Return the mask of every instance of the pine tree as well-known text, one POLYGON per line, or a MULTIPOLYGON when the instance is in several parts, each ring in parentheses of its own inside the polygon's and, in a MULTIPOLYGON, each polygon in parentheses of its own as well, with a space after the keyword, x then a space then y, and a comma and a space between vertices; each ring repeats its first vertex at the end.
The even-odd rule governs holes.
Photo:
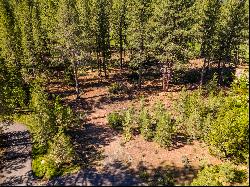
POLYGON ((202 85, 206 66, 209 66, 210 62, 210 61, 214 59, 214 53, 216 46, 216 42, 217 38, 216 34, 218 29, 218 22, 220 18, 222 2, 222 0, 209 0, 205 2, 205 3, 203 19, 201 27, 202 36, 201 37, 201 57, 205 58, 201 76, 201 80, 200 84, 202 85))
POLYGON ((22 55, 22 51, 20 37, 21 35, 19 26, 17 22, 15 11, 15 2, 6 0, 0 2, 0 109, 0 115, 4 115, 6 114, 11 115, 16 107, 24 106, 25 94, 23 89, 24 81, 22 77, 21 71, 22 67, 21 63, 22 55))
POLYGON ((97 28, 96 41, 97 47, 98 59, 99 75, 101 75, 101 65, 103 69, 105 77, 107 77, 107 63, 109 60, 111 56, 110 49, 110 17, 111 2, 107 0, 97 0, 96 5, 96 12, 97 16, 96 21, 96 30, 97 28))
POLYGON ((148 26, 149 20, 152 15, 152 0, 134 0, 129 2, 129 11, 128 15, 130 20, 129 22, 128 33, 128 43, 130 50, 131 50, 135 53, 133 57, 132 56, 132 61, 134 61, 136 67, 137 67, 139 75, 138 86, 139 90, 140 88, 141 90, 142 80, 143 62, 146 61, 147 54, 148 39, 149 34, 148 31, 148 26))
POLYGON ((172 68, 173 64, 179 62, 183 62, 187 60, 189 51, 189 44, 192 40, 193 24, 193 18, 194 1, 184 0, 178 0, 174 1, 158 1, 155 7, 154 15, 152 18, 150 26, 151 28, 151 36, 152 40, 151 45, 152 50, 157 57, 162 63, 164 67, 163 70, 163 89, 167 91, 169 86, 170 81, 172 76, 172 68))
POLYGON ((246 0, 240 0, 242 1, 234 0, 230 0, 225 3, 222 10, 222 15, 219 24, 217 34, 218 32, 217 48, 215 52, 216 57, 219 61, 219 81, 221 84, 223 73, 223 69, 225 68, 225 64, 228 63, 233 62, 236 67, 238 63, 239 65, 239 60, 240 46, 245 40, 244 31, 247 27, 248 20, 247 13, 246 4, 246 0), (220 63, 222 62, 222 68, 220 64, 220 63))
POLYGON ((123 67, 123 63, 125 55, 125 45, 127 42, 127 35, 128 19, 128 15, 127 17, 128 11, 128 1, 126 0, 117 0, 113 2, 112 13, 112 36, 113 36, 112 39, 114 39, 116 45, 118 49, 119 47, 120 59, 120 69, 124 68, 123 67))
POLYGON ((55 35, 57 42, 54 48, 59 52, 59 56, 58 56, 61 61, 61 63, 69 63, 69 68, 72 68, 74 73, 75 86, 77 97, 78 98, 79 97, 78 68, 79 59, 81 54, 81 48, 79 47, 79 43, 81 32, 79 29, 78 25, 79 23, 79 19, 75 0, 71 1, 72 0, 62 0, 58 2, 57 21, 57 31, 55 35))

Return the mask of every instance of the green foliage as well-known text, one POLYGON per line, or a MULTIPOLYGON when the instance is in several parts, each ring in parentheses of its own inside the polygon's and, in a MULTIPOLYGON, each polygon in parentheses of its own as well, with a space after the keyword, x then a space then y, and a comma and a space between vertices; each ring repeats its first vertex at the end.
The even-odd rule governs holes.
POLYGON ((54 161, 58 166, 59 167, 64 164, 70 164, 73 160, 74 153, 73 146, 69 137, 62 132, 58 132, 53 138, 51 144, 49 145, 48 156, 49 159, 54 161))
POLYGON ((206 137, 209 132, 209 130, 211 122, 216 116, 218 110, 221 105, 222 101, 223 98, 222 93, 219 93, 217 97, 213 94, 213 92, 208 93, 206 97, 203 92, 200 88, 199 90, 194 91, 191 93, 186 92, 188 91, 182 91, 180 99, 175 104, 177 112, 179 113, 176 120, 177 120, 178 126, 179 131, 187 135, 188 136, 192 139, 204 139, 204 137, 206 137))
POLYGON ((37 150, 33 148, 33 155, 32 168, 34 172, 37 177, 50 179, 63 173, 64 168, 69 166, 72 165, 72 162, 74 158, 74 153, 73 146, 71 142, 69 137, 62 132, 58 132, 48 144, 48 148, 47 148, 46 152, 37 152, 37 150))
POLYGON ((124 138, 125 142, 127 142, 131 140, 133 135, 134 127, 134 122, 135 124, 134 117, 134 112, 135 114, 134 108, 130 108, 125 112, 124 117, 124 123, 123 128, 124 138))
POLYGON ((184 133, 193 139, 203 139, 209 145, 212 152, 221 157, 231 159, 237 162, 246 162, 248 158, 249 128, 249 109, 248 102, 249 98, 248 93, 248 80, 243 77, 240 79, 236 79, 232 85, 232 87, 228 94, 221 92, 215 96, 215 88, 214 87, 210 93, 208 91, 204 92, 201 90, 193 91, 192 93, 182 92, 180 99, 177 102, 177 110, 179 114, 177 117, 178 131, 184 133))
POLYGON ((14 119, 27 125, 32 133, 32 141, 34 142, 32 152, 34 159, 32 165, 33 170, 38 177, 44 177, 50 179, 53 177, 61 174, 64 167, 70 166, 74 158, 74 153, 73 146, 70 139, 66 134, 68 129, 73 126, 77 123, 77 117, 69 107, 64 107, 59 97, 52 100, 48 100, 48 95, 44 92, 43 87, 38 83, 34 83, 31 96, 30 108, 33 110, 31 114, 24 116, 18 116, 14 119))
POLYGON ((207 138, 208 144, 212 146, 212 150, 213 150, 220 156, 232 159, 238 162, 245 162, 248 160, 249 148, 249 123, 248 86, 248 80, 241 79, 243 80, 237 80, 232 86, 232 93, 222 101, 224 101, 218 112, 217 117, 212 123, 210 128, 210 132, 207 138))
POLYGON ((123 128, 124 120, 124 116, 122 115, 118 112, 113 112, 109 114, 107 118, 108 118, 108 122, 109 126, 111 126, 113 129, 118 130, 122 130, 123 128))
POLYGON ((233 185, 237 183, 241 183, 245 181, 246 179, 246 172, 243 170, 239 170, 237 169, 232 165, 228 163, 223 164, 214 166, 207 166, 199 172, 197 178, 195 178, 191 184, 193 186, 224 186, 233 185))
POLYGON ((121 83, 113 83, 109 86, 108 91, 109 93, 114 94, 119 94, 128 92, 127 87, 121 83))
POLYGON ((149 110, 144 107, 140 110, 140 112, 138 118, 139 128, 140 126, 140 131, 141 135, 146 139, 144 140, 152 140, 154 136, 153 125, 151 117, 148 111, 149 110))
POLYGON ((32 160, 32 168, 35 175, 40 178, 52 179, 54 177, 59 175, 60 173, 59 169, 54 161, 49 159, 47 156, 39 156, 41 157, 37 157, 32 160))
POLYGON ((164 107, 165 106, 161 103, 157 103, 155 109, 154 119, 156 122, 156 129, 155 133, 154 140, 158 143, 163 147, 170 147, 172 143, 172 137, 175 132, 175 126, 174 122, 171 118, 170 114, 168 114, 168 113, 164 107))

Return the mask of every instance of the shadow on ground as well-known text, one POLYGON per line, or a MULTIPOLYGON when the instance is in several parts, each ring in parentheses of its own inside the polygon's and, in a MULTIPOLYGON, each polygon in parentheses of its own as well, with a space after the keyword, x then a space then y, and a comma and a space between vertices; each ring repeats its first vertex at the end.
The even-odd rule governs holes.
POLYGON ((0 136, 1 141, 0 148, 4 150, 2 157, 0 169, 1 173, 0 180, 0 185, 3 186, 28 185, 32 185, 33 177, 31 169, 31 141, 30 136, 28 131, 13 131, 15 132, 10 132, 2 133, 0 136))
POLYGON ((98 170, 91 168, 83 170, 74 175, 67 175, 62 177, 58 177, 50 181, 45 185, 50 186, 58 185, 63 186, 73 185, 76 186, 148 186, 146 185, 155 186, 162 186, 185 185, 189 185, 196 176, 198 171, 198 170, 191 167, 159 166, 161 167, 154 168, 144 165, 142 162, 134 169, 131 168, 129 163, 124 163, 118 160, 114 160, 113 162, 106 165, 100 170, 98 170))

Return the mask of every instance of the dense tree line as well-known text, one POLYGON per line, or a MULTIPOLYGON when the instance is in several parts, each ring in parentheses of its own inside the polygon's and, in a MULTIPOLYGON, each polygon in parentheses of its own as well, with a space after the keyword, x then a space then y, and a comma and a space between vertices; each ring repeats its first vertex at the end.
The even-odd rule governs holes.
POLYGON ((248 51, 248 1, 244 0, 179 0, 173 1, 163 0, 121 0, 39 0, 1 0, 0 5, 0 34, 1 88, 0 99, 1 109, 9 105, 9 109, 19 107, 24 104, 28 85, 38 76, 45 73, 51 73, 55 70, 64 71, 65 79, 74 80, 77 94, 79 94, 78 81, 78 66, 85 61, 90 61, 91 65, 97 68, 101 77, 102 73, 107 77, 108 68, 111 64, 111 53, 118 53, 120 57, 120 68, 123 68, 125 55, 130 56, 130 61, 137 67, 139 78, 138 85, 140 89, 142 82, 143 63, 153 56, 163 65, 163 72, 169 76, 164 76, 164 89, 168 89, 173 64, 179 62, 186 63, 190 58, 200 57, 205 59, 201 80, 202 84, 204 73, 211 62, 217 62, 221 75, 226 64, 232 63, 236 65, 242 60, 246 60, 248 51))

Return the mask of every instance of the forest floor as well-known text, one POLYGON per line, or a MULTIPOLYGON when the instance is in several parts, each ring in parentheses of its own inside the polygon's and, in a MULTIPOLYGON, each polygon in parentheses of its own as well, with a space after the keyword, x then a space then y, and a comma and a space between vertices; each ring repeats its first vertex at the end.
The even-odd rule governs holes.
MULTIPOLYGON (((168 109, 172 105, 174 100, 179 96, 181 90, 172 86, 172 91, 165 93, 161 91, 161 84, 160 80, 144 82, 144 86, 139 93, 128 83, 125 84, 133 90, 128 94, 113 95, 108 92, 108 86, 114 82, 124 82, 124 76, 117 70, 113 70, 108 79, 100 81, 96 73, 90 71, 80 77, 80 86, 82 91, 80 96, 77 100, 74 92, 74 88, 55 83, 49 85, 49 93, 64 95, 64 101, 75 108, 78 112, 80 111, 86 114, 86 121, 82 128, 72 132, 72 136, 75 141, 75 145, 79 154, 83 157, 83 162, 90 163, 87 170, 84 170, 77 174, 58 178, 48 183, 65 185, 69 184, 80 185, 137 185, 158 184, 157 181, 166 180, 160 178, 167 173, 171 173, 175 183, 180 185, 189 184, 196 175, 202 164, 206 163, 211 164, 220 164, 220 160, 210 155, 207 147, 202 143, 197 141, 189 142, 182 136, 177 137, 173 147, 169 150, 160 147, 157 143, 145 141, 140 135, 136 135, 131 141, 124 143, 122 135, 107 126, 107 115, 112 112, 132 106, 137 107, 139 106, 141 95, 145 98, 146 103, 151 106, 157 101, 161 100, 168 109)), ((188 85, 191 90, 196 85, 188 85)))
MULTIPOLYGON (((79 79, 81 91, 80 98, 76 98, 74 88, 59 82, 52 82, 47 86, 49 93, 63 96, 63 100, 66 104, 71 106, 78 112, 84 113, 86 117, 85 122, 79 127, 70 132, 76 152, 80 158, 79 162, 82 166, 82 170, 74 174, 70 174, 56 178, 50 181, 36 180, 36 185, 78 185, 82 186, 103 185, 138 185, 166 184, 169 182, 166 176, 171 175, 176 185, 190 184, 200 168, 204 164, 220 164, 222 161, 210 155, 207 147, 202 142, 194 141, 190 142, 181 136, 176 137, 173 147, 169 150, 160 147, 157 143, 145 141, 140 135, 135 135, 131 141, 124 143, 122 134, 119 133, 110 128, 107 123, 107 115, 111 112, 130 107, 130 106, 139 107, 140 99, 143 96, 147 104, 151 106, 157 101, 162 101, 168 109, 179 96, 181 87, 172 85, 170 92, 161 92, 161 83, 159 80, 144 82, 143 87, 140 92, 125 80, 123 75, 127 72, 119 73, 119 70, 113 70, 108 79, 99 80, 96 72, 89 71, 81 75, 79 79), (132 92, 124 94, 114 95, 109 93, 108 88, 113 82, 125 82, 132 92)), ((21 152, 26 155, 24 163, 27 167, 20 172, 14 168, 12 172, 18 172, 18 175, 25 176, 25 172, 31 171, 30 147, 25 147, 28 151, 23 151, 23 145, 18 144, 16 148, 21 152)), ((9 129, 11 134, 27 133, 26 129, 17 130, 24 127, 15 125, 9 129)), ((188 89, 194 89, 198 86, 195 84, 185 85, 188 89)), ((8 178, 9 175, 7 171, 1 174, 8 178)), ((25 142, 29 135, 25 135, 25 142)), ((14 182, 12 185, 19 184, 14 182)))

